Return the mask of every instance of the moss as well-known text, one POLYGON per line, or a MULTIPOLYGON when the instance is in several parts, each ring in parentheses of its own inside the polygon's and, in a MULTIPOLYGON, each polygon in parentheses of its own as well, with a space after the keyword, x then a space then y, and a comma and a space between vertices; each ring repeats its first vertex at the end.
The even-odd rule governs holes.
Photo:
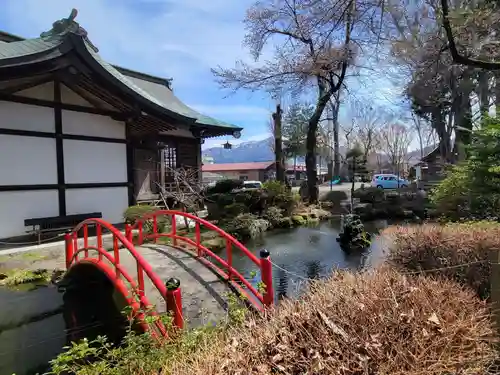
POLYGON ((310 217, 307 218, 307 224, 319 224, 320 220, 319 218, 310 216, 310 217))
POLYGON ((292 221, 294 225, 299 226, 304 225, 308 222, 307 221, 303 216, 299 215, 293 215, 291 218, 292 221))
POLYGON ((277 225, 280 228, 289 228, 293 226, 293 222, 291 218, 289 217, 284 217, 280 219, 277 225))
POLYGON ((21 269, 12 269, 0 274, 0 286, 16 286, 22 284, 37 282, 41 282, 46 283, 50 282, 53 276, 56 271, 52 272, 46 269, 31 270, 21 269))
POLYGON ((218 251, 224 249, 226 245, 225 240, 222 238, 218 237, 216 238, 208 239, 202 241, 203 246, 213 251, 218 251))

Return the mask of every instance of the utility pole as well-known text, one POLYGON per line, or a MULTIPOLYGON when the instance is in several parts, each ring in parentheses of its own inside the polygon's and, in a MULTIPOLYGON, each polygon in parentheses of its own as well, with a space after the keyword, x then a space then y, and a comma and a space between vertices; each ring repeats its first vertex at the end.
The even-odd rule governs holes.
POLYGON ((276 180, 283 183, 285 182, 285 171, 283 154, 282 145, 282 114, 281 105, 278 103, 276 106, 276 111, 272 115, 273 122, 274 126, 274 139, 275 143, 274 147, 275 153, 276 175, 276 180))

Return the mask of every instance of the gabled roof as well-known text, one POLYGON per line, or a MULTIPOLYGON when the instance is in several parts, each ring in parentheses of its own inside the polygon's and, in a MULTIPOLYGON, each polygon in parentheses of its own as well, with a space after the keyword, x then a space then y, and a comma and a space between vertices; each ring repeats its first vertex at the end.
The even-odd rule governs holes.
MULTIPOLYGON (((243 128, 223 122, 202 114, 187 106, 173 94, 169 86, 169 81, 165 79, 165 90, 161 96, 155 95, 140 87, 126 76, 135 72, 122 68, 113 66, 100 57, 97 49, 87 37, 87 32, 74 20, 77 13, 74 9, 69 18, 56 21, 50 31, 41 34, 40 38, 24 39, 4 32, 0 32, 0 71, 19 66, 32 64, 59 58, 74 50, 95 72, 122 91, 134 96, 141 108, 146 111, 151 110, 155 115, 166 116, 179 120, 188 125, 199 127, 201 132, 205 129, 216 132, 221 135, 238 134, 243 128)), ((141 73, 136 72, 139 77, 141 73)))

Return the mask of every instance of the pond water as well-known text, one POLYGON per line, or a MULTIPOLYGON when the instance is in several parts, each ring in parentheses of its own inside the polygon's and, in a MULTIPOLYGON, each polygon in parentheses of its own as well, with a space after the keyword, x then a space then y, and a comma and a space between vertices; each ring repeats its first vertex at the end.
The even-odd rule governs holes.
POLYGON ((55 285, 42 285, 24 284, 20 289, 0 288, 0 375, 29 375, 42 374, 49 370, 49 361, 54 358, 62 351, 63 347, 74 341, 78 341, 88 336, 89 340, 95 339, 99 335, 116 336, 122 324, 123 318, 118 310, 112 306, 106 306, 102 309, 96 309, 96 305, 105 303, 106 299, 100 299, 100 295, 89 288, 85 289, 71 290, 61 293, 55 285))
MULTIPOLYGON (((248 249, 258 256, 261 249, 266 249, 270 252, 273 265, 273 284, 275 292, 275 298, 294 297, 298 295, 303 285, 309 280, 327 276, 335 269, 350 269, 354 270, 369 267, 381 259, 383 255, 383 239, 377 234, 383 229, 387 227, 387 221, 383 220, 365 223, 366 230, 373 234, 371 247, 362 253, 355 253, 349 254, 342 250, 336 240, 339 234, 340 222, 336 221, 325 222, 317 226, 296 228, 291 230, 274 231, 259 238, 246 243, 248 249)), ((259 269, 243 254, 233 255, 233 264, 236 269, 245 271, 244 276, 251 279, 254 274, 253 281, 255 285, 260 279, 259 269)))
MULTIPOLYGON (((114 317, 94 317, 101 313, 87 310, 96 303, 89 303, 78 293, 79 299, 71 298, 71 292, 60 293, 54 285, 44 286, 24 285, 22 290, 0 289, 0 375, 32 375, 41 374, 48 370, 48 362, 60 353, 63 347, 73 340, 85 337, 93 338, 100 334, 113 335, 117 328, 101 326, 94 321, 111 321, 114 317), (75 314, 91 318, 91 320, 78 318, 79 323, 74 325, 75 314)), ((334 268, 351 269, 355 270, 371 266, 381 258, 383 245, 382 240, 376 233, 387 226, 387 221, 377 221, 365 224, 368 231, 374 233, 370 249, 361 254, 348 254, 341 250, 336 240, 341 225, 337 220, 312 227, 302 227, 290 230, 274 231, 259 238, 246 243, 247 247, 258 256, 260 249, 268 249, 271 254, 275 295, 277 299, 297 296, 308 280, 327 276, 334 268)), ((236 269, 242 270, 245 277, 251 279, 255 270, 257 274, 253 278, 255 285, 260 277, 252 262, 241 254, 233 254, 233 264, 236 269)), ((88 298, 96 299, 95 289, 88 294, 88 298)), ((115 316, 116 312, 107 314, 115 316)))

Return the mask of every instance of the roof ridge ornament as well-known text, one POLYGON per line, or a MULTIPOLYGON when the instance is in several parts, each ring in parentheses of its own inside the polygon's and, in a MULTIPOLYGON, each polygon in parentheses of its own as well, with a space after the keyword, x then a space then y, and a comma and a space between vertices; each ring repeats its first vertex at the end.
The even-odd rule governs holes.
POLYGON ((93 51, 97 53, 99 51, 97 47, 89 40, 87 31, 82 27, 81 28, 80 24, 74 20, 78 14, 77 10, 73 8, 68 18, 63 18, 54 22, 51 30, 44 32, 40 34, 41 39, 45 40, 49 40, 55 38, 59 38, 63 37, 69 33, 72 33, 81 36, 87 44, 91 47, 93 51))

